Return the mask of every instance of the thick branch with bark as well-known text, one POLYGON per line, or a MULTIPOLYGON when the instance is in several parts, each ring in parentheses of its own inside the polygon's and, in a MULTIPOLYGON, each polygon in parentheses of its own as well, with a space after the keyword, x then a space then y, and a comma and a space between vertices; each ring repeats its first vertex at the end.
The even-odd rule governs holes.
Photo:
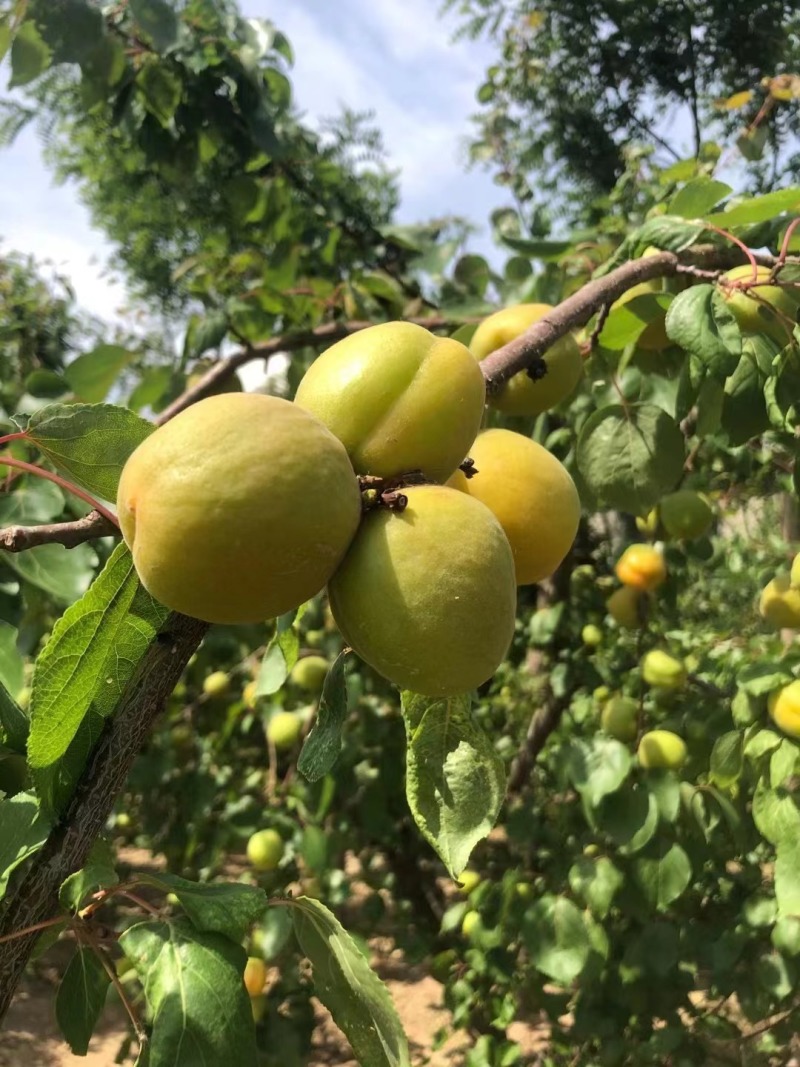
POLYGON ((29 527, 15 525, 0 530, 0 549, 12 553, 18 553, 45 544, 60 544, 69 549, 89 541, 108 536, 119 536, 119 529, 96 510, 77 520, 29 527))
MULTIPOLYGON (((136 674, 126 688, 116 713, 109 721, 86 765, 69 805, 19 884, 14 887, 0 913, 0 938, 39 923, 59 913, 58 890, 63 881, 85 864, 92 846, 104 827, 133 764, 163 707, 208 628, 205 623, 174 613, 168 620, 163 631, 147 651, 136 674)), ((37 932, 0 943, 0 1022, 4 1016, 38 937, 37 932)))

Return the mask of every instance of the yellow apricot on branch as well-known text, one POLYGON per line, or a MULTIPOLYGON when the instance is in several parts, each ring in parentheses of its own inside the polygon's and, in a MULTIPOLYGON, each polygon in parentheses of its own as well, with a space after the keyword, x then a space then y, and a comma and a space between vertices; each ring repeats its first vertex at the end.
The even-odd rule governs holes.
POLYGON ((329 583, 330 608, 343 637, 370 666, 399 687, 430 696, 448 696, 467 692, 490 678, 508 651, 515 627, 516 587, 513 554, 500 524, 487 507, 466 494, 444 486, 425 485, 404 489, 408 504, 402 512, 379 508, 365 515, 359 531, 344 560, 329 583))
POLYGON ((247 960, 243 975, 244 984, 248 994, 252 998, 262 994, 267 978, 267 968, 263 959, 250 956, 247 960))
POLYGON ((334 344, 314 361, 300 383, 294 401, 321 421, 344 445, 358 474, 388 478, 419 469, 432 481, 443 482, 453 473, 468 451, 480 427, 485 401, 485 381, 468 349, 457 340, 437 336, 410 322, 390 322, 367 328, 334 344))
POLYGON ((270 828, 255 832, 249 839, 246 850, 248 860, 255 869, 263 871, 270 871, 277 867, 284 853, 284 844, 280 834, 275 830, 270 828))
POLYGON ((755 270, 750 263, 729 270, 720 280, 722 294, 739 325, 741 331, 746 334, 765 333, 783 346, 789 342, 800 304, 800 289, 788 288, 773 284, 760 284, 769 282, 771 271, 769 267, 758 265, 755 270), (759 282, 749 288, 742 288, 742 283, 759 282))
POLYGON ((642 675, 645 682, 649 685, 662 689, 680 689, 686 681, 686 669, 683 663, 674 657, 659 649, 654 649, 647 652, 642 660, 642 675))
POLYGON ((768 703, 768 707, 771 718, 784 733, 795 738, 800 738, 800 680, 796 680, 779 690, 771 694, 768 703))
POLYGON ((311 655, 299 659, 292 669, 289 675, 290 681, 299 688, 311 693, 317 693, 321 692, 329 667, 327 659, 318 655, 311 655))
POLYGON ((460 470, 448 483, 485 504, 500 522, 512 548, 518 585, 532 584, 550 576, 565 558, 576 536, 580 517, 580 501, 573 480, 563 465, 542 446, 521 434, 503 429, 491 429, 480 434, 469 451, 477 473, 467 479, 460 470))
POLYGON ((762 592, 759 601, 759 611, 762 617, 776 629, 791 628, 800 628, 800 587, 793 586, 789 575, 784 574, 777 576, 769 582, 762 592))
POLYGON ((601 714, 601 727, 609 735, 622 742, 631 742, 637 737, 639 707, 638 703, 630 697, 616 695, 607 700, 603 706, 601 714))
POLYGON ((152 596, 170 609, 212 623, 253 623, 282 615, 320 592, 338 565, 358 528, 361 506, 358 484, 344 447, 328 429, 304 410, 287 401, 265 395, 232 393, 201 400, 156 430, 131 454, 121 474, 117 502, 120 525, 141 582, 152 596))
POLYGON ((266 726, 266 734, 268 741, 272 743, 278 752, 290 750, 295 746, 300 737, 302 730, 302 721, 299 715, 290 711, 278 711, 270 716, 266 726))
POLYGON ((666 565, 662 553, 649 544, 634 544, 627 547, 618 561, 615 570, 617 576, 624 585, 644 591, 652 591, 665 581, 667 574, 666 565))
MULTIPOLYGON (((540 362, 541 376, 535 378, 536 370, 519 372, 503 385, 500 391, 490 397, 489 405, 509 415, 534 416, 549 410, 568 398, 574 391, 583 375, 583 363, 578 344, 573 336, 565 335, 549 348, 540 362)), ((553 309, 549 304, 530 303, 512 306, 498 311, 484 319, 476 330, 470 342, 470 351, 481 362, 497 349, 514 340, 553 309)))

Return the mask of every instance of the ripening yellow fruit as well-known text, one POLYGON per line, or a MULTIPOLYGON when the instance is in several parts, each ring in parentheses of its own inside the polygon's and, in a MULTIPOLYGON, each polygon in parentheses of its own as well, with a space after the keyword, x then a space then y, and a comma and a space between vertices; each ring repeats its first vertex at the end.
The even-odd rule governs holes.
POLYGON ((249 996, 253 998, 259 995, 263 992, 267 977, 267 968, 263 959, 251 956, 247 960, 243 975, 243 979, 245 987, 249 996))
POLYGON ((792 586, 790 576, 784 574, 777 576, 767 584, 761 594, 759 604, 759 612, 764 619, 777 629, 788 628, 800 628, 800 588, 792 586))
POLYGON ((268 1004, 268 997, 264 994, 250 998, 251 1010, 254 1023, 259 1023, 265 1016, 268 1004))
POLYGON ((343 637, 370 666, 400 687, 431 696, 447 696, 467 692, 488 679, 504 659, 514 632, 516 589, 513 555, 502 528, 487 507, 471 497, 448 487, 429 485, 404 489, 409 504, 400 513, 379 508, 366 514, 354 542, 329 584, 330 606, 343 637))
POLYGON ((273 870, 277 867, 283 855, 284 849, 283 840, 278 832, 273 829, 266 829, 255 833, 249 838, 246 851, 248 860, 255 869, 265 871, 273 870))
POLYGON ((652 508, 646 516, 637 516, 634 523, 641 534, 653 536, 658 532, 659 524, 659 514, 657 508, 652 508))
MULTIPOLYGON (((574 391, 583 375, 583 363, 579 347, 574 337, 567 334, 550 347, 543 357, 547 370, 543 377, 535 381, 524 370, 518 373, 505 383, 500 391, 489 398, 490 406, 511 415, 532 416, 549 410, 569 397, 574 391)), ((551 305, 534 303, 517 305, 499 310, 482 321, 470 340, 470 351, 481 362, 494 351, 515 339, 552 309, 551 305)))
POLYGON ((289 677, 291 682, 310 693, 317 693, 321 692, 329 667, 328 660, 321 656, 313 655, 300 658, 291 671, 289 677))
POLYGON ((721 280, 720 291, 737 321, 742 332, 746 334, 765 333, 779 343, 785 346, 791 340, 793 325, 796 321, 800 297, 797 289, 789 289, 778 285, 760 284, 746 290, 726 287, 725 282, 748 282, 752 280, 767 282, 771 272, 769 267, 758 265, 754 274, 752 265, 748 263, 728 271, 721 280))
POLYGON ((604 704, 601 714, 601 726, 604 731, 619 741, 626 742, 632 741, 637 737, 639 706, 636 701, 628 697, 618 695, 611 698, 604 704))
POLYGON ((592 648, 597 647, 602 643, 603 637, 603 632, 597 625, 591 624, 587 624, 582 628, 581 635, 582 642, 588 647, 592 648))
POLYGON ((468 451, 480 427, 485 401, 485 382, 467 347, 453 339, 435 336, 421 326, 406 322, 390 322, 371 327, 339 341, 316 359, 300 382, 295 399, 297 405, 313 414, 343 443, 358 474, 388 478, 419 469, 431 480, 442 483, 453 473, 468 451))
POLYGON ((687 749, 684 740, 670 730, 653 730, 643 735, 637 751, 637 755, 640 765, 647 769, 664 769, 679 770, 685 762, 687 757, 687 749))
POLYGON ((224 695, 228 690, 230 686, 230 680, 225 671, 215 671, 205 677, 202 685, 203 693, 210 698, 214 698, 224 695))
POLYGON ((480 913, 474 910, 471 910, 466 912, 462 920, 461 928, 463 933, 467 938, 471 938, 475 935, 479 933, 482 927, 482 921, 480 913))
POLYGON ((143 586, 168 608, 213 623, 252 623, 282 615, 319 592, 337 567, 358 527, 362 505, 357 480, 344 448, 325 426, 293 403, 266 395, 232 393, 201 400, 156 430, 131 454, 121 474, 117 502, 121 528, 143 586))
POLYGON ((447 483, 485 504, 498 519, 510 543, 514 557, 517 585, 534 584, 551 575, 565 558, 576 536, 580 517, 580 501, 573 480, 562 464, 542 446, 521 434, 504 429, 491 429, 480 434, 470 448, 470 456, 474 461, 476 473, 468 479, 460 472, 447 483))
POLYGON ((266 737, 274 746, 277 751, 285 751, 294 747, 299 739, 302 731, 302 720, 296 713, 288 711, 277 711, 269 719, 266 726, 266 737))
POLYGON ((618 625, 626 629, 640 629, 646 620, 650 605, 651 599, 648 594, 631 586, 624 586, 611 594, 606 603, 606 607, 608 612, 618 625))
POLYGON ((667 573, 666 566, 662 553, 652 546, 647 544, 634 544, 627 547, 618 561, 615 570, 618 578, 624 585, 643 591, 652 591, 665 581, 667 573))
POLYGON ((696 539, 707 535, 713 523, 714 514, 707 500, 700 494, 691 490, 679 490, 664 497, 659 504, 660 519, 665 531, 670 537, 678 539, 696 539))
POLYGON ((793 589, 800 589, 800 554, 797 554, 794 558, 792 563, 790 575, 790 584, 793 589))
POLYGON ((481 875, 476 871, 467 869, 460 874, 458 880, 461 884, 459 887, 460 892, 466 896, 470 895, 473 891, 481 882, 481 875))
POLYGON ((255 709, 257 702, 257 683, 255 680, 251 680, 244 686, 243 693, 243 702, 246 707, 250 709, 255 709))
POLYGON ((645 682, 649 685, 664 689, 680 689, 686 681, 686 669, 683 663, 660 649, 653 649, 646 653, 642 661, 642 675, 645 682))
POLYGON ((797 680, 770 695, 768 703, 769 713, 776 725, 786 734, 795 738, 800 738, 800 680, 797 680))

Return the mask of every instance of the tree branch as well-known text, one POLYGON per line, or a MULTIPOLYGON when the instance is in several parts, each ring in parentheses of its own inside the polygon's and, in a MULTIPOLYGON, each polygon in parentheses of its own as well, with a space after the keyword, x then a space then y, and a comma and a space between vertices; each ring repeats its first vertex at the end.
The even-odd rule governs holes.
POLYGON ((543 705, 531 719, 525 741, 523 745, 512 763, 509 773, 507 791, 511 793, 518 791, 528 780, 535 761, 552 732, 557 728, 569 704, 566 698, 556 699, 548 689, 548 695, 543 705))
POLYGON ((126 688, 116 713, 109 720, 84 769, 69 805, 21 881, 14 887, 0 913, 0 1022, 4 1016, 39 935, 37 931, 2 942, 3 937, 43 922, 59 911, 58 893, 61 882, 84 865, 94 842, 102 831, 137 756, 171 692, 208 628, 206 623, 173 613, 168 619, 162 632, 147 650, 134 677, 126 688))
POLYGON ((60 544, 69 549, 91 540, 107 536, 119 536, 119 529, 97 511, 91 511, 86 516, 74 521, 27 527, 16 525, 0 529, 0 549, 12 553, 21 552, 45 544, 60 544))

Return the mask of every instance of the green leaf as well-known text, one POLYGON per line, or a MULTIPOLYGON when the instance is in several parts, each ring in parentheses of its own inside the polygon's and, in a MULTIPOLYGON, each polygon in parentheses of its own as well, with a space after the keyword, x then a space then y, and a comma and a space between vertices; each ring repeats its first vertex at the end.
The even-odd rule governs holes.
POLYGON ((576 461, 580 473, 600 507, 614 508, 637 514, 645 514, 667 493, 675 488, 682 474, 685 452, 683 435, 674 420, 662 409, 647 403, 627 406, 611 405, 594 412, 585 423, 578 439, 576 461))
POLYGON ((726 789, 738 781, 744 765, 743 746, 743 734, 739 731, 732 731, 722 735, 715 740, 710 759, 710 780, 721 788, 726 789))
POLYGON ((0 901, 6 893, 9 877, 14 869, 41 848, 47 838, 50 828, 50 822, 40 810, 37 798, 29 793, 18 793, 13 797, 0 800, 0 901))
POLYGON ((165 0, 130 0, 129 7, 132 14, 139 26, 151 40, 156 51, 163 54, 177 43, 179 31, 179 24, 177 16, 171 4, 165 0))
POLYGON ((170 126, 182 97, 182 85, 178 78, 159 61, 152 61, 143 66, 136 78, 136 83, 140 89, 147 109, 164 128, 170 126))
POLYGON ((703 232, 703 226, 695 223, 690 223, 681 218, 667 215, 650 218, 642 227, 631 236, 637 254, 649 246, 654 246, 663 250, 679 252, 695 244, 703 232))
POLYGON ((509 235, 501 235, 500 239, 504 245, 514 251, 533 259, 538 259, 546 262, 560 259, 572 246, 572 242, 568 241, 544 240, 536 240, 519 238, 509 235))
POLYGON ((609 313, 598 340, 599 346, 614 351, 619 351, 637 340, 651 322, 664 315, 674 297, 669 293, 659 294, 652 293, 637 296, 616 307, 609 313))
POLYGON ((662 911, 682 895, 689 885, 691 878, 691 865, 687 854, 679 845, 661 841, 652 855, 639 856, 634 862, 634 872, 637 882, 651 905, 662 911))
POLYGON ((149 1067, 196 1067, 203 1064, 235 1064, 239 1067, 256 1067, 257 1059, 254 1027, 250 1003, 242 979, 246 958, 245 950, 220 934, 199 932, 188 922, 182 920, 175 922, 146 922, 135 925, 123 932, 119 940, 120 947, 133 965, 141 982, 152 1022, 149 1067))
POLYGON ((93 1033, 104 1007, 109 984, 111 980, 99 957, 91 949, 79 947, 72 957, 60 983, 55 1003, 55 1014, 62 1034, 73 1053, 78 1056, 85 1056, 93 1033))
POLYGON ((570 869, 568 877, 570 886, 574 893, 580 897, 594 914, 601 919, 606 917, 616 892, 623 885, 624 877, 617 867, 606 857, 596 858, 580 857, 570 869))
POLYGON ((715 213, 705 216, 707 221, 720 228, 729 229, 734 227, 747 226, 768 221, 786 212, 800 211, 800 187, 791 187, 771 192, 759 197, 752 198, 725 211, 715 213))
POLYGON ((64 376, 49 370, 39 369, 29 374, 25 380, 25 389, 31 396, 49 399, 58 397, 70 391, 70 385, 64 376))
POLYGON ((262 917, 259 924, 253 929, 251 937, 252 950, 268 962, 275 960, 286 945, 292 933, 293 925, 290 909, 286 907, 270 907, 262 917))
POLYGON ((312 964, 315 991, 349 1041, 361 1067, 409 1067, 410 1061, 407 1042, 388 991, 371 969, 354 942, 332 913, 317 901, 304 896, 291 901, 295 932, 302 951, 312 964))
POLYGON ((65 368, 64 374, 77 398, 86 403, 98 403, 104 400, 115 383, 120 373, 135 357, 135 353, 119 345, 103 344, 90 351, 79 356, 65 368))
POLYGON ((345 676, 345 661, 347 654, 346 650, 339 654, 326 676, 314 725, 305 740, 297 764, 298 770, 310 781, 317 781, 330 771, 338 758, 342 745, 342 733, 348 709, 348 699, 345 676))
POLYGON ((505 776, 503 764, 487 735, 474 725, 470 712, 471 700, 468 695, 443 699, 430 698, 406 691, 402 693, 401 704, 407 735, 406 793, 411 811, 420 830, 439 855, 451 876, 456 879, 466 866, 473 847, 490 832, 498 815, 505 793, 505 776))
POLYGON ((701 175, 686 183, 684 187, 677 192, 667 206, 667 210, 670 215, 691 219, 702 217, 706 213, 720 201, 732 192, 732 188, 725 183, 701 175))
POLYGON ((598 735, 589 740, 573 740, 570 744, 567 759, 567 769, 571 782, 591 809, 596 807, 604 796, 617 790, 627 778, 632 764, 631 754, 627 748, 617 740, 598 735))
POLYGON ((774 790, 764 777, 758 781, 753 797, 752 808, 753 819, 759 832, 769 841, 779 849, 784 845, 794 848, 795 844, 800 838, 800 810, 793 796, 783 791, 774 790))
POLYGON ((118 884, 119 880, 114 864, 114 854, 108 842, 101 838, 95 842, 86 865, 80 870, 69 876, 62 884, 59 891, 59 900, 63 908, 76 913, 83 907, 91 895, 101 889, 106 889, 118 884))
POLYGON ((11 45, 12 39, 12 30, 10 25, 8 22, 0 23, 0 61, 5 57, 11 45))
POLYGON ((676 296, 669 308, 665 322, 666 331, 670 339, 690 353, 699 370, 694 372, 696 378, 708 372, 722 381, 736 370, 742 351, 742 338, 737 322, 721 294, 715 286, 703 284, 691 287, 676 296))
POLYGON ((26 85, 33 81, 49 67, 51 62, 51 51, 43 40, 34 22, 29 19, 23 23, 15 35, 11 48, 11 67, 12 75, 8 85, 9 89, 26 85))
POLYGON ((469 254, 461 257, 457 262, 454 269, 455 280, 472 294, 480 297, 484 296, 490 280, 490 271, 487 261, 481 256, 469 254))
POLYGON ((26 714, 7 691, 4 685, 0 684, 0 734, 4 739, 4 744, 19 754, 25 754, 29 727, 29 720, 26 714))
POLYGON ((766 380, 753 349, 762 345, 764 339, 759 336, 743 338, 742 355, 733 374, 725 381, 721 425, 733 446, 739 446, 762 433, 770 426, 764 398, 764 387, 766 380))
POLYGON ((31 728, 28 746, 29 763, 46 807, 57 810, 68 797, 105 718, 112 713, 145 652, 168 616, 168 610, 156 602, 139 583, 128 548, 119 544, 103 570, 82 599, 69 608, 53 628, 52 636, 37 660, 32 687, 31 728))
POLYGON ((587 962, 592 946, 582 914, 573 902, 564 897, 545 895, 527 909, 522 924, 522 936, 530 954, 531 961, 538 970, 565 987, 577 978, 587 962))
POLYGON ((609 836, 624 854, 633 854, 643 848, 653 837, 658 827, 659 819, 658 803, 653 793, 641 785, 617 790, 605 797, 594 813, 596 822, 600 829, 609 836))
POLYGON ((201 932, 221 934, 233 941, 241 941, 256 918, 262 915, 268 904, 266 893, 259 887, 242 883, 198 883, 167 873, 152 874, 143 872, 134 875, 134 880, 176 895, 193 926, 201 932))
POLYGON ((152 433, 155 427, 128 409, 111 405, 51 405, 38 411, 27 424, 26 435, 59 470, 69 475, 70 479, 104 500, 115 501, 120 476, 125 463, 137 446, 152 433))
POLYGON ((224 311, 218 311, 203 316, 193 315, 189 321, 184 344, 184 357, 189 358, 197 358, 210 349, 217 349, 224 339, 228 328, 228 318, 224 311))
POLYGON ((0 620, 0 684, 7 690, 16 697, 24 686, 24 660, 17 648, 17 630, 7 622, 0 620))

